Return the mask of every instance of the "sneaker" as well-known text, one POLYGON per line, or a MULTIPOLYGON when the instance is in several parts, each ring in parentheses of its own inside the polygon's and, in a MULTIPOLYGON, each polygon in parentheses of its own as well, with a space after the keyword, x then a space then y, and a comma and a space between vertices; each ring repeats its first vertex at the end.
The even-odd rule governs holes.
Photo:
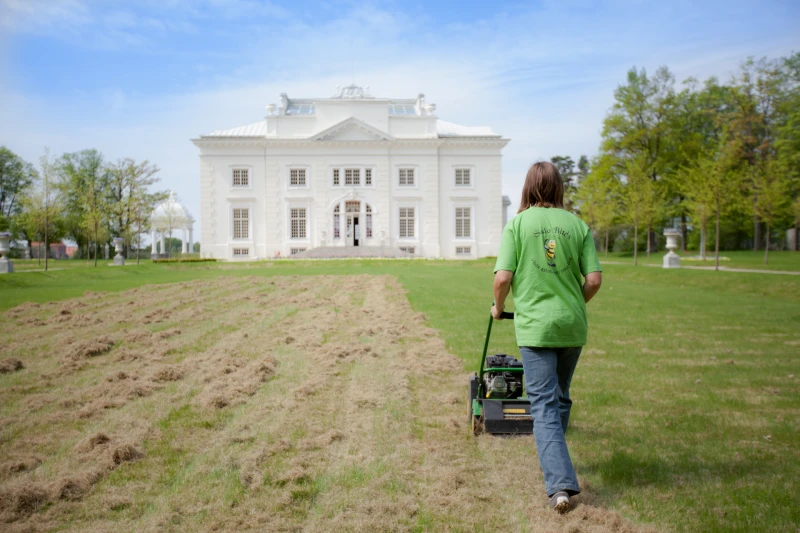
POLYGON ((567 512, 570 506, 570 499, 568 494, 563 491, 559 491, 551 496, 549 503, 550 508, 556 511, 561 514, 563 514, 567 512))

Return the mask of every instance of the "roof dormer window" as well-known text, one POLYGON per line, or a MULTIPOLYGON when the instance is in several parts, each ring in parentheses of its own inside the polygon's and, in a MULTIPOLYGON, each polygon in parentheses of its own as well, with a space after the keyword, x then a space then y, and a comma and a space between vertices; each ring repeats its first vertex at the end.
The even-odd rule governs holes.
POLYGON ((416 109, 414 104, 389 104, 389 115, 417 115, 416 109))
POLYGON ((286 111, 286 115, 313 115, 315 112, 314 103, 297 103, 291 102, 286 111))

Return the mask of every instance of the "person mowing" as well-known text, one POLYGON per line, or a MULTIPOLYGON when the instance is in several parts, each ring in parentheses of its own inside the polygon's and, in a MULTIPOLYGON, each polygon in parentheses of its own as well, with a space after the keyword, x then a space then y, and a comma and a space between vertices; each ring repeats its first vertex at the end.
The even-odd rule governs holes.
POLYGON ((570 383, 583 346, 586 342, 588 324, 585 304, 598 292, 602 279, 593 237, 587 224, 563 208, 563 183, 558 169, 550 162, 540 162, 532 165, 527 174, 518 213, 505 227, 495 268, 493 318, 499 320, 509 291, 513 290, 515 332, 523 364, 526 392, 530 400, 535 441, 550 507, 563 514, 570 508, 570 497, 579 493, 580 489, 564 438, 572 404, 569 394, 570 383))

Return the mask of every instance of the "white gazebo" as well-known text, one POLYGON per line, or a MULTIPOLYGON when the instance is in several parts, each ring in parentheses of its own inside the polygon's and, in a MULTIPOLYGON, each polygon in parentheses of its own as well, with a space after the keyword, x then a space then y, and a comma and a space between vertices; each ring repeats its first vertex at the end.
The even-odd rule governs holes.
POLYGON ((151 258, 166 257, 166 237, 171 237, 174 230, 180 229, 182 233, 182 253, 188 253, 192 251, 193 237, 193 227, 194 219, 189 212, 178 200, 175 191, 169 191, 168 198, 156 206, 150 217, 151 239, 152 245, 151 258), (160 253, 156 250, 159 235, 161 244, 160 253))

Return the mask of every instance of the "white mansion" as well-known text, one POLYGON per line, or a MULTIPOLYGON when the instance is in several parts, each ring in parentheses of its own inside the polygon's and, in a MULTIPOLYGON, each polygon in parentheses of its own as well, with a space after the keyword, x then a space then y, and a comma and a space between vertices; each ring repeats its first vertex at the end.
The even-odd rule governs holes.
POLYGON ((202 256, 225 259, 248 259, 286 256, 317 247, 370 247, 400 250, 430 258, 473 258, 497 254, 505 218, 501 186, 501 151, 508 141, 485 127, 466 127, 439 120, 421 94, 415 99, 383 99, 370 96, 367 89, 352 85, 342 88, 331 98, 291 99, 282 93, 279 105, 269 104, 264 121, 203 135, 193 141, 200 151, 201 215, 202 256))

